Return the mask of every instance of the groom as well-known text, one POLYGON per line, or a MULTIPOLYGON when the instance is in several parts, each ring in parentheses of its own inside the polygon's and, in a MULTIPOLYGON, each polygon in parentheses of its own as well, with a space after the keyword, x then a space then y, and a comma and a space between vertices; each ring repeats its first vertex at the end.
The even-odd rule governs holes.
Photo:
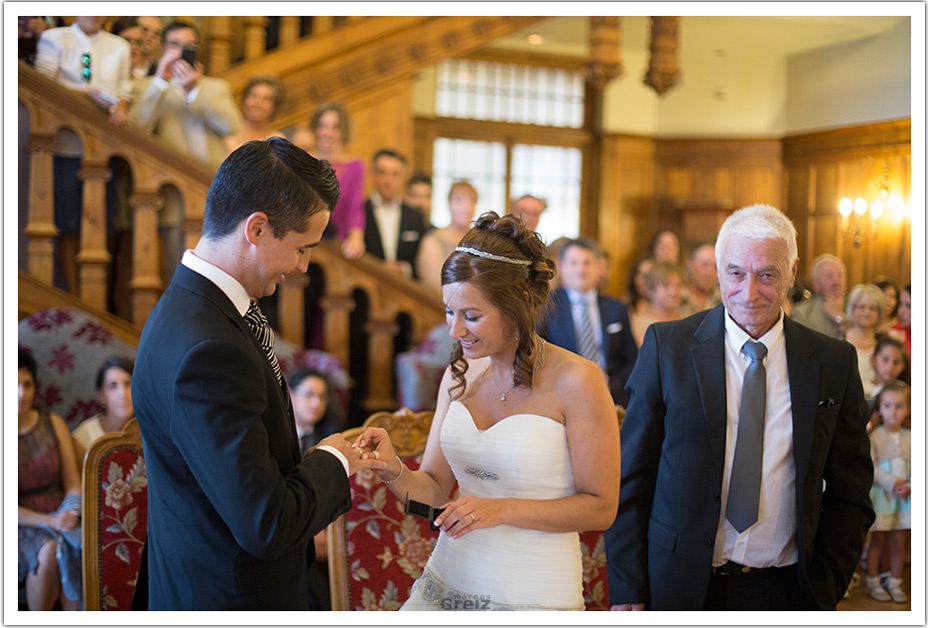
POLYGON ((201 239, 194 250, 186 251, 169 287, 148 317, 139 345, 132 386, 133 399, 143 441, 148 480, 148 520, 146 546, 133 606, 156 610, 309 610, 309 570, 314 558, 313 537, 352 505, 347 477, 361 468, 384 468, 384 461, 362 460, 340 434, 331 435, 301 459, 287 387, 278 367, 270 330, 254 300, 271 294, 289 272, 306 272, 312 248, 318 244, 340 192, 332 168, 281 138, 245 143, 222 163, 208 192, 201 239))

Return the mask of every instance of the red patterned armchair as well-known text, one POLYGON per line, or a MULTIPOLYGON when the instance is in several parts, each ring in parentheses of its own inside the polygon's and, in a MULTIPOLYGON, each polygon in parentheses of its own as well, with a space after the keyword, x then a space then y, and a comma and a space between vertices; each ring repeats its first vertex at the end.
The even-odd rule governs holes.
POLYGON ((122 432, 107 434, 92 443, 85 457, 83 472, 83 588, 84 610, 129 610, 136 584, 147 527, 147 478, 139 428, 134 418, 127 423, 122 432))
MULTIPOLYGON (((327 536, 332 610, 397 610, 409 597, 412 584, 421 574, 438 538, 438 532, 431 530, 427 521, 404 514, 403 502, 392 495, 384 484, 368 471, 361 471, 350 478, 353 508, 329 526, 327 536)), ((410 469, 418 469, 433 416, 431 411, 413 413, 405 408, 394 413, 383 412, 372 415, 361 428, 353 428, 344 432, 346 440, 352 441, 368 426, 382 427, 389 433, 396 452, 410 469)))

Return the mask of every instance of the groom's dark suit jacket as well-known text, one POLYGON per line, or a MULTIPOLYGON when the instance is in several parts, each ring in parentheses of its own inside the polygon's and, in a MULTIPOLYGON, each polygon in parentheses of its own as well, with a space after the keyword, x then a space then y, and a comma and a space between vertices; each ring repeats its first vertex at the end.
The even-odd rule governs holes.
MULTIPOLYGON (((606 535, 610 604, 643 603, 652 610, 702 610, 708 588, 720 511, 727 420, 723 305, 679 321, 652 325, 647 332, 627 387, 630 399, 621 434, 622 474, 618 516, 606 535)), ((824 336, 785 317, 784 330, 793 420, 793 449, 798 527, 798 575, 793 596, 796 609, 834 609, 846 589, 861 553, 864 536, 874 518, 869 495, 873 473, 866 430, 867 412, 854 349, 849 343, 824 336)))
POLYGON ((180 264, 169 287, 150 314, 141 337, 132 384, 133 404, 141 431, 148 478, 147 566, 139 574, 137 597, 148 593, 150 609, 307 609, 309 605, 309 568, 314 556, 312 537, 351 506, 346 473, 336 456, 317 450, 301 460, 288 394, 279 384, 252 331, 229 299, 213 282, 180 264))

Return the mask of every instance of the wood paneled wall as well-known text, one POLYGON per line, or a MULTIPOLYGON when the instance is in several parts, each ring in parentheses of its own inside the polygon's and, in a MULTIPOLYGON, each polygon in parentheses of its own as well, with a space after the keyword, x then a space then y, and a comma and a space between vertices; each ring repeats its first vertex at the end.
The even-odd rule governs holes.
POLYGON ((887 275, 904 284, 911 280, 911 220, 889 212, 876 221, 865 215, 860 222, 864 236, 858 248, 853 241, 853 216, 844 219, 838 212, 838 202, 843 197, 864 197, 869 203, 878 198, 885 171, 890 193, 898 194, 906 203, 910 202, 911 174, 911 121, 907 119, 844 129, 792 136, 783 139, 783 157, 787 210, 799 233, 800 274, 807 274, 812 258, 821 253, 834 253, 844 261, 848 270, 848 286, 872 281, 879 275, 887 275))
POLYGON ((910 203, 911 171, 910 119, 767 140, 657 139, 636 136, 606 135, 602 144, 598 232, 599 243, 613 255, 613 272, 606 291, 620 296, 633 260, 644 252, 653 234, 661 228, 673 228, 681 237, 684 255, 701 240, 714 240, 720 225, 734 209, 757 203, 770 204, 788 213, 799 234, 800 276, 806 276, 812 259, 820 253, 834 253, 844 260, 848 269, 848 286, 873 280, 879 275, 888 275, 903 284, 911 281, 911 219, 887 212, 879 221, 865 216, 860 223, 864 236, 859 247, 853 245, 852 218, 842 218, 837 209, 839 198, 863 196, 870 202, 878 198, 885 172, 889 190, 910 203))

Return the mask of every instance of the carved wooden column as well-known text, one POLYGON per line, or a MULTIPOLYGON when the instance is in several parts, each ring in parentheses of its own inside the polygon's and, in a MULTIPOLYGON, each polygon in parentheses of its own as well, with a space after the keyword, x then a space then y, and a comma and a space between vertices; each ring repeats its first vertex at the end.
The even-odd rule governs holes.
POLYGON ((106 162, 83 160, 78 176, 83 182, 83 206, 80 239, 80 250, 76 258, 80 268, 80 297, 87 304, 105 311, 107 305, 108 269, 111 258, 106 245, 106 184, 112 174, 106 162))
POLYGON ((210 66, 209 70, 210 74, 214 74, 223 71, 230 65, 231 53, 231 42, 232 36, 229 16, 214 16, 211 18, 209 38, 209 56, 210 66))
POLYGON ((586 80, 600 90, 605 89, 609 82, 623 74, 623 68, 620 58, 621 36, 621 18, 617 16, 594 16, 590 18, 589 44, 590 43, 589 59, 585 67, 586 80))
POLYGON ((333 16, 313 16, 312 27, 312 34, 315 36, 321 35, 331 31, 333 26, 333 16))
POLYGON ((356 304, 354 299, 349 291, 333 292, 332 286, 351 285, 347 283, 348 278, 332 272, 325 268, 325 294, 320 300, 320 304, 324 312, 324 351, 333 354, 345 365, 350 365, 350 349, 349 345, 350 331, 350 314, 355 308, 356 304))
POLYGON ((54 133, 32 133, 25 149, 31 153, 29 196, 30 201, 28 222, 23 232, 29 238, 28 251, 28 263, 29 273, 49 285, 53 284, 54 264, 54 242, 58 232, 54 222, 53 165, 53 155, 56 148, 54 133))
POLYGON ((643 81, 645 85, 653 88, 659 96, 663 96, 668 90, 679 83, 681 79, 681 75, 677 51, 679 43, 678 35, 679 27, 679 17, 652 17, 650 50, 651 54, 648 70, 643 81))
POLYGON ((133 245, 133 271, 130 286, 132 294, 132 322, 137 326, 142 326, 163 291, 160 267, 158 219, 158 212, 164 204, 164 199, 160 193, 152 191, 135 193, 129 200, 134 216, 133 245))
POLYGON ((301 16, 280 16, 279 39, 281 48, 295 43, 300 39, 301 31, 301 16))
POLYGON ((266 52, 266 41, 267 33, 266 28, 269 21, 266 16, 246 16, 245 21, 244 48, 244 55, 246 60, 252 60, 263 56, 266 52))
POLYGON ((298 274, 292 273, 286 276, 285 281, 278 285, 278 330, 283 338, 301 347, 305 347, 305 313, 304 292, 309 283, 309 276, 304 273, 298 274))
POLYGON ((371 411, 395 408, 394 388, 393 384, 394 376, 394 338, 400 330, 394 319, 375 319, 371 318, 365 326, 365 330, 369 335, 369 349, 367 370, 368 384, 368 395, 361 403, 365 410, 371 411))

